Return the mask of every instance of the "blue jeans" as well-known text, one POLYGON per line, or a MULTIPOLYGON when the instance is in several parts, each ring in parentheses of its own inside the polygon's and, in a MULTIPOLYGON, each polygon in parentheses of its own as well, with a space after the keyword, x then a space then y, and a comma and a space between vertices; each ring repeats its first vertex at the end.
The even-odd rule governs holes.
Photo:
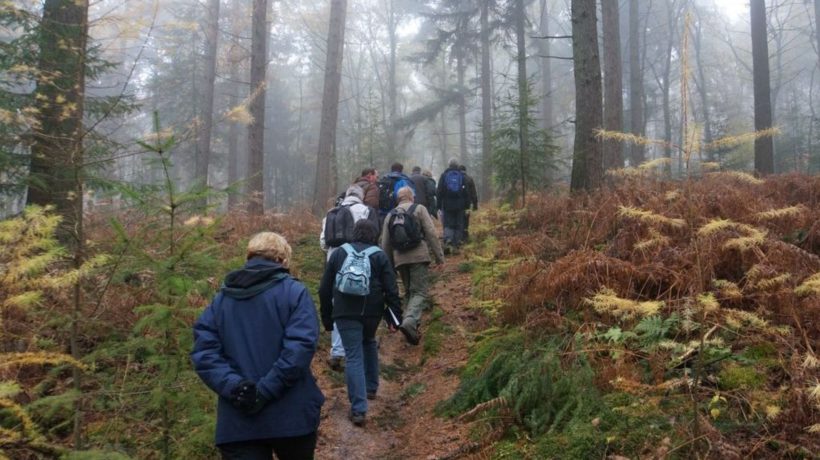
POLYGON ((366 397, 367 393, 374 393, 378 390, 379 379, 378 345, 375 338, 375 333, 380 321, 380 317, 362 317, 357 319, 347 318, 337 318, 335 321, 344 346, 346 356, 345 373, 349 400, 351 404, 351 412, 366 414, 368 406, 366 397))
POLYGON ((331 341, 330 358, 345 358, 345 353, 340 335, 339 334, 335 321, 331 335, 331 341))

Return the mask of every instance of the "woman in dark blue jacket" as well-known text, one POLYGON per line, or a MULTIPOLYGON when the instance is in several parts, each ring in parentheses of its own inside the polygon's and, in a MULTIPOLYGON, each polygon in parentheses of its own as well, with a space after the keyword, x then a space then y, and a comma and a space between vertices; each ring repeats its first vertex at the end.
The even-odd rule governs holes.
POLYGON ((354 225, 353 244, 344 245, 335 250, 328 261, 319 288, 322 322, 327 331, 331 331, 335 322, 341 336, 346 356, 345 375, 351 408, 350 419, 356 426, 364 426, 368 399, 375 399, 379 383, 378 347, 375 336, 380 320, 384 318, 391 330, 395 331, 402 320, 401 304, 394 270, 385 253, 376 246, 379 233, 378 225, 367 219, 361 219, 354 225), (370 268, 369 292, 366 296, 346 294, 340 291, 335 285, 337 275, 342 269, 350 249, 361 253, 368 249, 373 252, 368 256, 370 268))
POLYGON ((195 342, 191 357, 196 371, 205 384, 218 394, 216 443, 225 459, 271 459, 273 451, 281 459, 313 459, 320 411, 324 398, 310 370, 311 361, 316 350, 319 328, 315 306, 304 285, 289 275, 287 269, 292 250, 285 239, 276 233, 264 232, 254 236, 248 244, 247 262, 243 268, 228 274, 220 291, 196 322, 193 329, 195 342))

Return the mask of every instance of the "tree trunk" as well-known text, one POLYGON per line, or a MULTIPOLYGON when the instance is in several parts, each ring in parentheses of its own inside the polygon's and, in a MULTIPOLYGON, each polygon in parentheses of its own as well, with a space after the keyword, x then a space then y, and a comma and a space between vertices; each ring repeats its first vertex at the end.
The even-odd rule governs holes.
POLYGON ((82 205, 82 196, 77 196, 75 181, 83 161, 83 128, 87 26, 88 2, 81 0, 46 0, 43 7, 38 72, 48 78, 40 78, 35 91, 36 125, 32 136, 30 178, 27 204, 53 205, 56 212, 64 218, 57 236, 65 243, 75 243, 74 229, 78 221, 76 207, 82 205))
MULTIPOLYGON (((640 57, 640 24, 638 0, 630 0, 629 7, 629 53, 630 75, 630 132, 635 135, 644 136, 643 105, 643 78, 640 57)), ((636 167, 645 161, 644 147, 633 143, 630 148, 630 166, 636 167)))
POLYGON ((396 77, 397 41, 397 18, 395 12, 394 0, 389 0, 387 5, 389 9, 387 13, 388 23, 389 54, 388 69, 388 92, 389 114, 389 123, 387 135, 389 157, 396 161, 398 139, 395 125, 397 117, 398 109, 396 77))
MULTIPOLYGON (((84 259, 83 202, 84 188, 83 165, 84 156, 83 147, 83 126, 85 87, 86 55, 88 34, 88 2, 84 0, 46 0, 43 7, 38 70, 41 75, 51 77, 39 79, 35 92, 36 126, 33 132, 31 150, 32 157, 28 204, 53 205, 63 219, 58 232, 58 238, 72 249, 73 267, 79 269, 84 259)), ((82 290, 78 281, 73 285, 73 302, 69 335, 71 356, 77 360, 81 358, 79 339, 79 323, 82 316, 82 290)), ((75 449, 82 449, 82 399, 78 398, 74 406, 73 439, 75 449)), ((79 369, 72 368, 74 390, 82 395, 82 375, 79 369)))
MULTIPOLYGON (((542 89, 543 95, 541 102, 542 129, 552 130, 554 125, 553 114, 552 86, 551 65, 551 58, 545 57, 550 55, 551 49, 551 44, 550 39, 539 39, 539 52, 543 57, 539 59, 542 89)), ((541 0, 540 5, 540 10, 539 35, 543 37, 549 36, 549 11, 547 7, 547 0, 541 0)))
POLYGON ((489 1, 481 2, 481 15, 480 19, 481 25, 480 35, 481 43, 481 83, 482 117, 482 163, 480 192, 485 200, 492 196, 491 183, 492 168, 491 167, 492 106, 490 56, 489 1))
POLYGON ((571 182, 571 190, 588 190, 599 186, 602 176, 602 153, 601 144, 597 139, 594 131, 602 126, 602 93, 596 19, 596 0, 572 0, 571 5, 573 55, 576 98, 576 123, 571 182))
MULTIPOLYGON (((712 131, 709 105, 707 81, 705 76, 702 55, 702 21, 700 17, 699 10, 695 10, 698 17, 698 21, 695 30, 695 39, 694 48, 697 67, 698 84, 697 87, 700 99, 704 126, 704 143, 708 144, 712 142, 712 131)), ((707 153, 709 161, 715 161, 714 153, 711 150, 707 153)))
MULTIPOLYGON (((602 11, 603 33, 604 71, 606 77, 604 89, 604 130, 623 132, 623 102, 622 93, 623 89, 621 65, 621 59, 619 5, 617 1, 609 1, 603 0, 601 4, 602 11)), ((623 150, 623 144, 616 140, 608 140, 603 143, 604 169, 615 169, 624 167, 623 150)))
MULTIPOLYGON (((346 0, 331 0, 331 5, 324 82, 317 162, 316 178, 313 201, 313 212, 318 215, 326 211, 326 202, 332 195, 336 188, 335 179, 331 173, 331 167, 334 161, 336 130, 342 65, 344 34, 345 30, 346 0)), ((394 109, 391 106, 391 115, 394 109)))
POLYGON ((252 7, 252 31, 250 82, 250 94, 249 111, 253 119, 249 125, 248 156, 248 212, 252 215, 261 215, 264 211, 264 168, 264 131, 266 88, 267 48, 267 22, 268 0, 253 0, 252 7))
POLYGON ((206 185, 208 184, 208 173, 211 157, 211 142, 213 118, 214 85, 216 73, 218 37, 219 28, 220 0, 209 0, 209 5, 207 13, 207 25, 205 29, 205 44, 204 83, 202 90, 202 99, 200 106, 199 125, 197 143, 198 156, 196 160, 196 180, 206 185))
MULTIPOLYGON (((229 186, 233 186, 239 180, 238 165, 240 160, 239 155, 239 125, 236 121, 230 120, 229 123, 227 144, 228 150, 227 166, 228 168, 228 182, 229 186)), ((239 68, 241 60, 239 46, 235 44, 231 47, 229 55, 230 69, 229 96, 228 94, 229 106, 232 109, 238 106, 240 102, 239 82, 240 78, 239 68)), ((229 194, 228 199, 228 211, 232 210, 238 203, 239 194, 235 192, 229 194)))
POLYGON ((522 209, 526 204, 526 195, 527 189, 526 172, 528 153, 529 104, 528 85, 526 66, 526 54, 525 31, 526 11, 524 5, 524 0, 516 0, 516 15, 515 19, 517 50, 518 55, 517 59, 519 104, 519 156, 520 174, 522 198, 522 209))
MULTIPOLYGON (((770 92, 766 13, 764 0, 751 0, 750 7, 753 63, 754 105, 755 131, 770 129, 772 125, 772 112, 770 92)), ((756 172, 763 175, 774 173, 773 148, 773 140, 771 136, 765 136, 756 138, 754 145, 755 158, 754 167, 756 172)))
POLYGON ((817 42, 817 46, 818 62, 820 65, 820 0, 814 0, 814 5, 815 27, 815 37, 817 42))
POLYGON ((464 61, 466 58, 464 49, 460 45, 456 50, 457 84, 462 95, 459 99, 458 106, 459 136, 459 163, 464 165, 468 157, 467 144, 467 140, 466 129, 467 131, 466 116, 467 109, 466 102, 466 97, 467 91, 465 84, 466 65, 464 61))

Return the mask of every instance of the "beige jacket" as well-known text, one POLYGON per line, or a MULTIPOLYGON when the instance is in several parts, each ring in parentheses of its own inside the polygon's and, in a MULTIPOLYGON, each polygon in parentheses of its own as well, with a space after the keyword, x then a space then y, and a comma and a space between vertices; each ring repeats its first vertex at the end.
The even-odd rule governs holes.
MULTIPOLYGON (((424 240, 414 249, 404 252, 393 250, 390 240, 389 233, 389 215, 385 218, 381 235, 380 245, 395 267, 397 267, 408 264, 421 263, 427 263, 431 262, 430 252, 432 248, 432 253, 437 263, 444 263, 444 257, 442 249, 435 227, 427 209, 423 205, 419 204, 415 209, 414 215, 422 227, 424 235, 424 240)), ((405 201, 396 206, 407 210, 413 203, 409 201, 405 201)))

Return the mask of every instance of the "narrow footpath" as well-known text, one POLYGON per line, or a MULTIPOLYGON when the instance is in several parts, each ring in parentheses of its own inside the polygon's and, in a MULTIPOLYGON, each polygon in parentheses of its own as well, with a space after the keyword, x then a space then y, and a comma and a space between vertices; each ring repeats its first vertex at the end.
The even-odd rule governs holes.
POLYGON ((371 401, 364 428, 355 427, 348 419, 349 407, 343 373, 331 370, 326 363, 327 347, 321 347, 314 361, 314 372, 326 397, 322 413, 316 457, 320 460, 331 459, 349 460, 380 459, 393 460, 406 459, 442 460, 462 457, 457 453, 471 444, 468 426, 455 420, 436 416, 434 412, 438 403, 449 398, 458 388, 460 370, 467 359, 471 333, 486 326, 480 314, 470 309, 471 291, 470 273, 463 273, 458 270, 465 257, 457 255, 446 257, 445 265, 431 269, 433 308, 424 313, 422 321, 422 343, 417 346, 408 345, 400 333, 391 333, 382 325, 379 330, 381 375, 377 400, 371 401))

